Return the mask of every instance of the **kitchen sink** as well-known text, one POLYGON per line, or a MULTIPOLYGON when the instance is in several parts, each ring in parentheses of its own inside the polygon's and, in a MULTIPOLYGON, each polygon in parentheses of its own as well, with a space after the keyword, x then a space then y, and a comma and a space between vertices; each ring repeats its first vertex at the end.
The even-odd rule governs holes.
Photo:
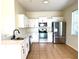
POLYGON ((19 37, 18 37, 14 40, 23 40, 25 38, 19 37))

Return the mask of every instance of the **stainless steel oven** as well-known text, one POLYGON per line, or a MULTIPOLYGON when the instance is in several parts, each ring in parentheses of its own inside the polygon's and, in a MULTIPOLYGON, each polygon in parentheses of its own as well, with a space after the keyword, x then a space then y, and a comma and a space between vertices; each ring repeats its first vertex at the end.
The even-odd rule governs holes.
POLYGON ((39 39, 41 39, 46 40, 47 38, 47 31, 39 31, 39 39))
POLYGON ((48 37, 47 32, 47 23, 45 22, 41 22, 43 23, 39 23, 39 38, 40 42, 46 42, 48 37))

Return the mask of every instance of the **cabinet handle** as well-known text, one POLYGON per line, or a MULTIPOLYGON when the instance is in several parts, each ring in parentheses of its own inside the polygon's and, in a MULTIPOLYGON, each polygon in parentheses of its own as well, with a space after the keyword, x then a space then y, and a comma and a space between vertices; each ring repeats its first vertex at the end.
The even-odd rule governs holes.
POLYGON ((23 48, 23 55, 25 53, 23 48))
POLYGON ((24 47, 23 45, 22 48, 24 47))
POLYGON ((22 46, 22 53, 24 54, 25 53, 24 48, 24 46, 22 46))
POLYGON ((28 48, 28 43, 27 46, 28 48))

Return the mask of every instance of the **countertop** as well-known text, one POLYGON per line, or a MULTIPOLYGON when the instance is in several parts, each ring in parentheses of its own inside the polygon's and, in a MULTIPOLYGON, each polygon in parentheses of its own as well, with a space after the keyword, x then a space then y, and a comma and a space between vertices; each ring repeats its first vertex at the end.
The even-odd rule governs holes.
POLYGON ((23 40, 1 40, 1 45, 14 45, 12 44, 20 45, 25 41, 23 40))
POLYGON ((18 40, 14 40, 8 39, 0 40, 0 44, 3 45, 22 45, 26 40, 27 39, 29 38, 30 34, 27 34, 29 35, 25 35, 23 38, 25 39, 21 40, 23 39, 19 40, 18 38, 18 40))

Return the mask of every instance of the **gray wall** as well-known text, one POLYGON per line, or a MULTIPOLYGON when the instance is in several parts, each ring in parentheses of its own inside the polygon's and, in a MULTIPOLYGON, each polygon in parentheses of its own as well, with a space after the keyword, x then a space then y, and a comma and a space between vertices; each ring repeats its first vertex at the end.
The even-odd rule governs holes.
POLYGON ((72 15, 72 11, 76 10, 77 8, 78 10, 78 3, 76 1, 76 3, 70 6, 64 10, 64 17, 67 24, 66 35, 67 40, 66 43, 67 44, 73 48, 78 51, 78 36, 72 35, 71 34, 71 27, 72 17, 71 19, 72 15))

